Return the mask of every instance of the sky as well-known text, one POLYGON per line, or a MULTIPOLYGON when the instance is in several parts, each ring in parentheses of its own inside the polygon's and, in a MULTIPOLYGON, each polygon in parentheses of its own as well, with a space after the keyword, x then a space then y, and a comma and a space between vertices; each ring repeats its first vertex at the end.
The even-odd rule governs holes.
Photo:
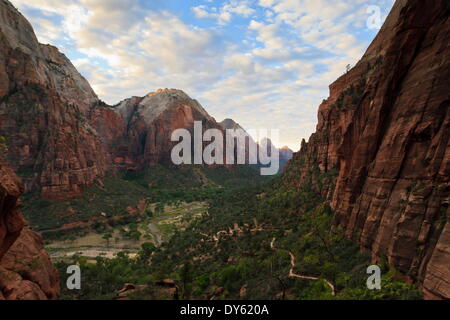
POLYGON ((230 117, 246 129, 280 129, 280 143, 298 151, 302 138, 308 139, 315 130, 317 122, 317 109, 322 100, 328 97, 328 86, 346 71, 346 65, 355 65, 377 33, 393 4, 392 0, 134 0, 10 0, 32 24, 40 43, 56 45, 87 79, 100 98, 113 105, 131 96, 143 96, 160 88, 175 88, 183 90, 192 98, 197 100, 218 122, 230 117), (380 23, 373 24, 374 15, 380 23))

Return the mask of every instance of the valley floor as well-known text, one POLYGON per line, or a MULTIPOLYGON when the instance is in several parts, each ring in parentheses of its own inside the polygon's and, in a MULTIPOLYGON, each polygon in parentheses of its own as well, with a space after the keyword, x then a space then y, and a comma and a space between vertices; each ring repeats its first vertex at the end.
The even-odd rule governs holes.
POLYGON ((65 279, 67 266, 75 263, 81 266, 84 286, 76 292, 63 289, 63 299, 200 299, 276 299, 304 300, 315 299, 419 299, 421 295, 414 286, 403 282, 400 274, 386 263, 382 265, 382 290, 368 290, 366 286, 367 275, 366 270, 371 263, 369 257, 360 253, 358 247, 333 223, 334 213, 320 195, 314 183, 308 184, 295 191, 283 184, 279 179, 258 186, 242 189, 224 188, 220 194, 211 194, 202 201, 185 202, 184 193, 174 197, 163 205, 154 201, 148 208, 153 214, 147 217, 140 215, 139 221, 114 228, 108 228, 96 234, 88 234, 69 241, 51 241, 49 247, 60 271, 61 277, 65 279), (138 234, 140 238, 114 241, 122 234, 132 238, 138 234), (135 289, 122 289, 125 284, 135 289), (80 254, 68 257, 75 252, 80 254))
MULTIPOLYGON (((166 205, 162 206, 161 211, 149 217, 144 213, 135 218, 140 222, 103 230, 103 232, 97 232, 93 231, 79 237, 71 237, 68 239, 49 241, 46 247, 50 254, 52 260, 57 261, 69 258, 75 255, 92 259, 98 256, 111 259, 115 257, 118 252, 127 251, 130 258, 134 258, 144 243, 151 243, 156 246, 160 246, 165 241, 169 240, 175 230, 183 230, 192 220, 200 217, 203 213, 207 211, 207 203, 203 202, 199 202, 185 203, 181 202, 176 205, 166 205), (135 229, 134 234, 129 232, 135 229)), ((157 203, 146 206, 152 212, 156 212, 157 203)))

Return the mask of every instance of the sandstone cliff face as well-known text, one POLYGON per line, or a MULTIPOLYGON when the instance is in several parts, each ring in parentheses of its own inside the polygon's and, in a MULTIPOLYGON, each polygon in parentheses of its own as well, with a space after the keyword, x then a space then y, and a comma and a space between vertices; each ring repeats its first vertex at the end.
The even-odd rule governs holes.
POLYGON ((11 169, 6 167, 0 159, 0 300, 4 299, 11 300, 39 300, 56 299, 59 295, 60 288, 58 272, 53 266, 48 255, 45 251, 42 239, 37 233, 31 231, 24 226, 24 221, 18 209, 18 198, 23 190, 21 183, 11 169))
POLYGON ((122 146, 117 150, 113 151, 115 164, 128 163, 133 163, 140 167, 147 165, 155 165, 159 163, 171 164, 171 151, 173 146, 179 142, 171 142, 171 135, 174 130, 182 128, 188 129, 193 135, 194 121, 201 121, 203 126, 203 130, 212 129, 216 129, 223 130, 220 126, 203 108, 197 101, 190 98, 187 94, 180 90, 172 89, 161 89, 142 98, 135 97, 125 100, 115 107, 115 111, 122 116, 125 122, 126 130, 125 136, 121 138, 122 143, 113 143, 117 146, 122 146))
POLYGON ((10 164, 26 177, 26 185, 28 189, 39 188, 45 197, 64 198, 80 194, 82 188, 102 178, 105 172, 107 158, 100 139, 87 121, 88 112, 92 107, 100 104, 99 100, 86 81, 76 70, 69 60, 54 47, 38 43, 31 26, 21 14, 6 0, 0 0, 0 135, 6 137, 9 148, 8 159, 10 164))
POLYGON ((19 236, 24 225, 24 221, 17 208, 17 200, 23 190, 19 179, 10 168, 5 167, 4 164, 0 163, 0 207, 2 214, 0 217, 0 260, 2 258, 19 236))
POLYGON ((382 29, 360 62, 350 71, 330 86, 330 96, 319 108, 317 131, 295 156, 291 169, 298 172, 295 184, 304 180, 312 168, 318 168, 322 173, 336 171, 338 175, 335 186, 325 186, 323 192, 329 199, 336 212, 337 223, 344 227, 348 236, 359 242, 362 249, 372 252, 373 260, 377 262, 386 257, 391 264, 422 286, 427 298, 450 298, 450 232, 448 221, 450 158, 449 138, 450 134, 450 24, 449 17, 450 3, 445 0, 429 1, 397 1, 382 29), (294 168, 295 163, 303 163, 299 168, 294 168))

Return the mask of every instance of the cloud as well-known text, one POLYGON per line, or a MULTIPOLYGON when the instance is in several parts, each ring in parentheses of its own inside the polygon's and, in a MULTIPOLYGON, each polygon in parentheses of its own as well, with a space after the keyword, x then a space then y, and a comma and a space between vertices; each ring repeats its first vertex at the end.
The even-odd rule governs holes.
POLYGON ((254 14, 255 12, 254 8, 249 7, 246 1, 231 0, 219 8, 215 7, 209 7, 205 5, 201 5, 191 8, 197 18, 208 18, 215 19, 219 25, 225 25, 229 23, 235 15, 247 18, 254 14))
POLYGON ((253 60, 252 56, 249 54, 235 54, 227 57, 225 57, 225 64, 224 62, 225 67, 232 69, 247 75, 253 74, 255 71, 255 63, 253 60))

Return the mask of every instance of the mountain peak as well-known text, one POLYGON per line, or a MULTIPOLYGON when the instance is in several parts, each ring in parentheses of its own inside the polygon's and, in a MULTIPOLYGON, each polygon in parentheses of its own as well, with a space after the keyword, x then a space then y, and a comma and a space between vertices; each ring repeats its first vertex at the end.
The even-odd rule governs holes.
POLYGON ((182 90, 176 89, 171 88, 173 89, 166 88, 164 89, 161 88, 153 92, 148 93, 146 96, 148 97, 163 93, 173 93, 177 94, 177 93, 186 95, 182 90))
POLYGON ((212 118, 200 104, 199 102, 193 99, 187 94, 183 91, 178 89, 159 89, 155 92, 152 92, 146 95, 139 104, 139 110, 145 119, 150 120, 156 119, 160 115, 165 111, 177 106, 180 104, 188 105, 192 108, 196 110, 201 114, 208 120, 212 120, 212 118))

